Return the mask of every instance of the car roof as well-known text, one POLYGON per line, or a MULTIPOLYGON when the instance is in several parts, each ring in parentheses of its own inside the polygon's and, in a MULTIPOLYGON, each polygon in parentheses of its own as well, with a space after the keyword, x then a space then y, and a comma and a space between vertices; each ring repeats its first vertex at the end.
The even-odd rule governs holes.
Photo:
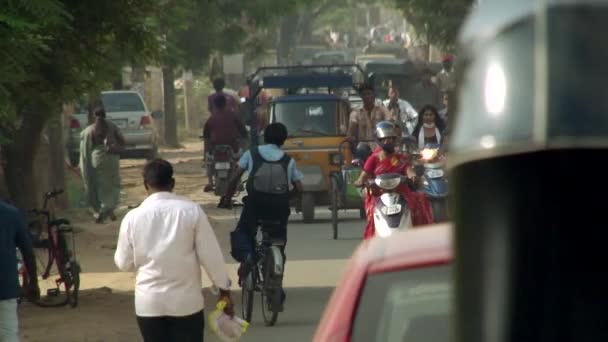
POLYGON ((345 100, 341 97, 336 95, 330 94, 324 94, 321 93, 317 94, 310 94, 290 95, 282 96, 277 98, 272 101, 276 103, 294 102, 298 102, 321 101, 332 101, 345 100))
POLYGON ((377 238, 369 240, 363 243, 358 251, 359 255, 363 262, 368 265, 368 273, 373 273, 386 272, 397 269, 410 268, 433 264, 449 263, 452 258, 452 229, 451 224, 447 223, 414 228, 407 231, 395 233, 388 238, 377 238))

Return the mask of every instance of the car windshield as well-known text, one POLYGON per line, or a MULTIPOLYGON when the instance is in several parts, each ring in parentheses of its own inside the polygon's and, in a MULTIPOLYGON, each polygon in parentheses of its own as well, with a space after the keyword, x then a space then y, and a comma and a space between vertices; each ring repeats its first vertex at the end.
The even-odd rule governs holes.
POLYGON ((352 334, 354 342, 372 341, 399 342, 420 342, 427 341, 440 342, 449 341, 449 330, 448 325, 451 297, 451 266, 444 265, 401 271, 376 274, 369 276, 365 283, 354 321, 352 334))
POLYGON ((291 102, 274 103, 272 117, 273 122, 279 122, 285 124, 291 137, 323 136, 332 136, 337 134, 337 101, 295 101, 291 102))
POLYGON ((106 93, 102 95, 102 99, 106 112, 114 112, 145 111, 144 105, 141 99, 137 94, 133 93, 106 93))

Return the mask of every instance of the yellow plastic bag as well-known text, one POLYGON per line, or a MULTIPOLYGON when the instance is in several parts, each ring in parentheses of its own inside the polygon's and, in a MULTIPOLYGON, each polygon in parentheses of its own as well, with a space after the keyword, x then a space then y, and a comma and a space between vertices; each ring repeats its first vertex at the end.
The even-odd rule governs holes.
POLYGON ((222 300, 217 303, 215 310, 208 315, 208 322, 211 330, 224 342, 234 342, 239 340, 246 331, 249 325, 248 322, 236 316, 232 317, 232 318, 224 313, 224 309, 226 305, 226 302, 222 300))

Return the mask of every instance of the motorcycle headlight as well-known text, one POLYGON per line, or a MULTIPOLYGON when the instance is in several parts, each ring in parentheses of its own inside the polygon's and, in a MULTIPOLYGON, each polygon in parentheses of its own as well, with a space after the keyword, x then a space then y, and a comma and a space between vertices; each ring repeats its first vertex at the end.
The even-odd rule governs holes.
POLYGON ((436 157, 438 150, 436 149, 425 149, 421 151, 421 153, 422 159, 428 161, 433 159, 436 157))
POLYGON ((392 190, 396 188, 400 185, 401 181, 401 177, 399 176, 395 176, 391 177, 379 177, 374 180, 376 185, 381 188, 387 190, 392 190))

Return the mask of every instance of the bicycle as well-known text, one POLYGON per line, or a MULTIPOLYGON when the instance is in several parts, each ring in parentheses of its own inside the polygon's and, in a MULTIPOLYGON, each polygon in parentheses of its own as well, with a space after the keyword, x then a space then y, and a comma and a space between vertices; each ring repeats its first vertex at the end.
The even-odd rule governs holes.
MULTIPOLYGON (((262 315, 266 326, 274 326, 277 322, 279 313, 283 311, 284 291, 282 285, 284 270, 285 258, 283 252, 287 241, 272 237, 281 229, 281 220, 258 219, 256 223, 255 242, 253 257, 250 255, 244 263, 249 269, 244 277, 239 279, 239 283, 242 293, 241 299, 242 309, 242 317, 248 322, 252 322, 254 296, 256 291, 260 293, 262 305, 262 315)), ((239 202, 233 199, 239 197, 247 181, 240 181, 237 190, 227 202, 220 201, 217 208, 234 209, 236 219, 236 208, 244 206, 244 202, 239 202)), ((292 192, 292 196, 296 196, 297 192, 292 192)))
MULTIPOLYGON (((34 249, 46 249, 48 253, 48 260, 40 277, 45 280, 50 277, 53 264, 55 263, 59 276, 55 281, 56 289, 47 289, 47 297, 57 297, 60 292, 60 286, 63 285, 66 296, 65 301, 48 303, 39 301, 34 304, 45 307, 54 307, 63 306, 68 304, 74 308, 78 305, 78 294, 80 283, 80 275, 81 269, 79 264, 76 259, 74 234, 69 220, 62 218, 55 218, 53 212, 48 209, 48 204, 49 200, 54 199, 64 192, 61 190, 55 190, 44 194, 44 204, 42 210, 34 209, 29 212, 35 215, 45 217, 45 230, 41 229, 34 232, 34 249), (46 234, 46 238, 42 239, 43 234, 46 234)), ((28 273, 25 269, 25 265, 21 265, 20 275, 23 289, 27 286, 28 281, 28 273)))
POLYGON ((282 286, 284 267, 284 257, 281 251, 285 245, 285 241, 272 238, 273 232, 280 228, 280 221, 259 220, 257 226, 255 244, 255 256, 246 261, 251 267, 249 271, 240 284, 242 289, 242 311, 243 317, 246 321, 251 322, 253 309, 253 305, 255 292, 259 292, 261 296, 263 318, 266 326, 275 326, 279 313, 283 311, 283 299, 284 294, 282 286))

